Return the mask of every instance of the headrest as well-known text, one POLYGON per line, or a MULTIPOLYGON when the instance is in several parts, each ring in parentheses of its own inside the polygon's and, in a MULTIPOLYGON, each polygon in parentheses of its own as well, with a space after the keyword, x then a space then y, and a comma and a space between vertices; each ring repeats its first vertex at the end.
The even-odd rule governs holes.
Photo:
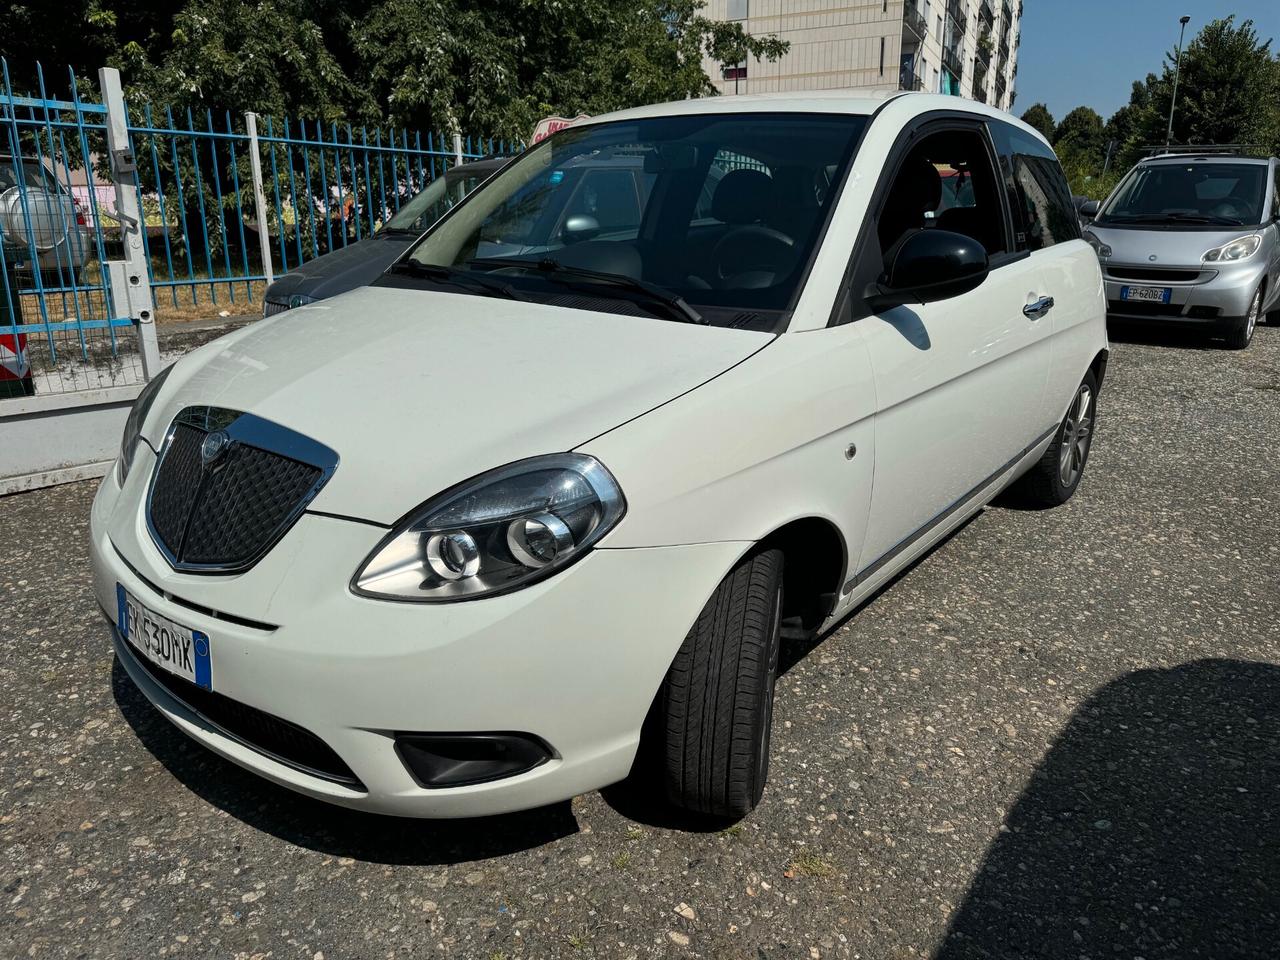
POLYGON ((912 212, 923 213, 936 210, 942 199, 942 181, 936 167, 922 156, 907 160, 894 187, 899 200, 905 203, 910 197, 912 212))
POLYGON ((712 198, 712 216, 724 223, 739 225, 751 224, 765 219, 773 207, 774 187, 772 179, 762 172, 749 169, 738 169, 730 172, 721 179, 712 198))

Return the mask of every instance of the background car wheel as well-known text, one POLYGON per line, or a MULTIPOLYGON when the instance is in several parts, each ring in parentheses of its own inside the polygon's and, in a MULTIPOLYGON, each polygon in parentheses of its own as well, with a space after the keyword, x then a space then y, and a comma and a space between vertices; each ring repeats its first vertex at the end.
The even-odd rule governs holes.
POLYGON ((1015 491, 1028 506, 1046 508, 1058 506, 1065 503, 1075 492, 1087 463, 1097 420, 1097 399, 1098 389, 1095 374, 1091 369, 1080 384, 1052 441, 1042 457, 1018 482, 1015 491))
POLYGON ((1263 293, 1261 286, 1255 293, 1246 316, 1237 321, 1234 326, 1229 329, 1225 337, 1226 346, 1230 349, 1239 350, 1245 349, 1250 343, 1260 316, 1263 293))
POLYGON ((783 556, 780 550, 765 550, 743 559, 721 582, 686 637, 666 677, 659 700, 659 720, 664 749, 662 755, 666 799, 684 810, 721 818, 740 819, 759 803, 767 776, 773 700, 778 661, 782 588, 783 556))

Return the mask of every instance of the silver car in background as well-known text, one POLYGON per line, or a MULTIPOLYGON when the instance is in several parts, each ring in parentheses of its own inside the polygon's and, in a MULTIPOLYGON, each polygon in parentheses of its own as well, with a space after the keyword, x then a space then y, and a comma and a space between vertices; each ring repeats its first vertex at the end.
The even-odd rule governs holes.
POLYGON ((1161 154, 1137 163, 1103 205, 1087 204, 1081 211, 1084 216, 1097 212, 1083 235, 1099 255, 1104 276, 1109 317, 1119 320, 1198 325, 1225 339, 1229 348, 1247 348, 1259 320, 1269 312, 1280 315, 1280 161, 1199 151, 1193 154, 1161 154))
POLYGON ((5 244, 7 267, 28 278, 38 266, 45 287, 65 287, 80 281, 84 268, 94 255, 92 230, 87 224, 84 212, 66 185, 39 160, 27 157, 21 159, 22 174, 20 178, 14 156, 0 153, 0 240, 5 244))

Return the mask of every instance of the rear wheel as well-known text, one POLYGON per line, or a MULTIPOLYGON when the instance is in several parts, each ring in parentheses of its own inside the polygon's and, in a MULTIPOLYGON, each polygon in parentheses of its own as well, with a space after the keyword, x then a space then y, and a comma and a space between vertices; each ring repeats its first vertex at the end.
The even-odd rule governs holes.
POLYGON ((685 639, 665 679, 659 700, 659 735, 663 740, 662 758, 666 797, 673 805, 689 811, 721 818, 739 819, 751 811, 760 800, 767 777, 773 701, 778 662, 784 555, 777 549, 759 552, 742 560, 720 583, 685 639))
POLYGON ((1233 326, 1228 329, 1225 338, 1226 345, 1229 349, 1240 350, 1247 348, 1252 338, 1260 316, 1263 296, 1263 291, 1261 286, 1255 293, 1246 316, 1236 321, 1233 326))
POLYGON ((1074 493, 1083 474, 1089 455, 1096 425, 1098 384, 1093 371, 1089 371, 1078 388, 1052 441, 1039 461, 1019 480, 1014 490, 1029 506, 1047 508, 1064 504, 1074 493))

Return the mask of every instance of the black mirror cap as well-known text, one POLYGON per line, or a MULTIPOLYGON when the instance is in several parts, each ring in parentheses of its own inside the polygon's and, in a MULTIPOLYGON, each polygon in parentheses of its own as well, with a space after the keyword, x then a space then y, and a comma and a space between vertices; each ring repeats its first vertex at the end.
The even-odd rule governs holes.
POLYGON ((982 244, 967 235, 936 229, 924 229, 908 235, 889 253, 887 271, 873 287, 866 299, 869 307, 877 312, 905 304, 924 304, 956 297, 977 288, 984 282, 989 272, 988 255, 982 244))
POLYGON ((1097 200, 1089 200, 1082 204, 1079 210, 1079 216, 1083 219, 1091 220, 1095 218, 1100 208, 1100 202, 1097 200))

